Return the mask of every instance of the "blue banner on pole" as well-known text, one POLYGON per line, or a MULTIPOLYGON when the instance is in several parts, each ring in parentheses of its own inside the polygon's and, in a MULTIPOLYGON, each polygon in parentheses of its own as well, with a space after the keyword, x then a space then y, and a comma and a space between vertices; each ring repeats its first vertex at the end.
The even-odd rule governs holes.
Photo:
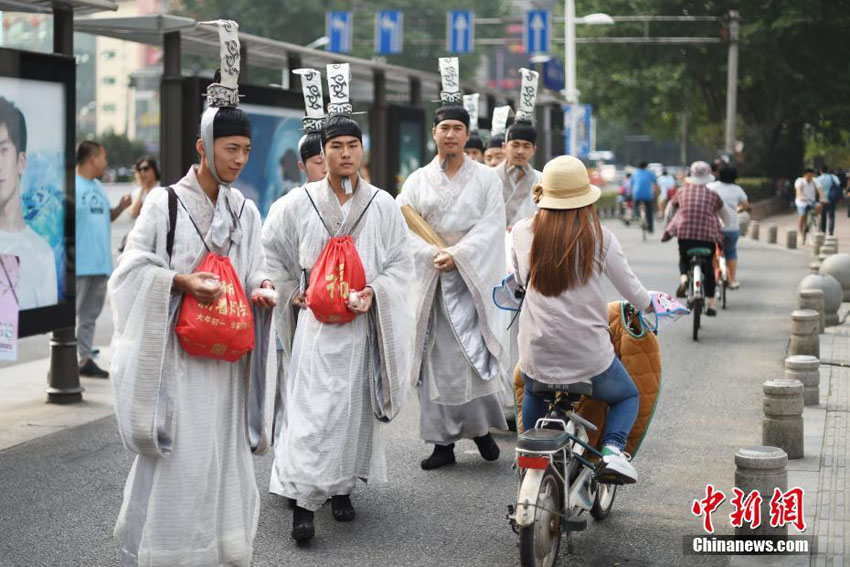
POLYGON ((591 141, 592 119, 592 105, 588 104, 580 104, 576 105, 563 105, 564 117, 564 155, 574 155, 579 158, 586 159, 590 153, 591 141), (572 136, 575 136, 575 154, 571 153, 572 136), (573 133, 573 124, 576 130, 573 133))
POLYGON ((402 53, 403 39, 403 13, 400 11, 377 11, 375 19, 375 51, 379 54, 385 55, 402 53))
POLYGON ((326 12, 326 19, 325 34, 329 39, 327 50, 336 53, 350 53, 352 45, 353 16, 351 12, 337 11, 326 12))
POLYGON ((475 24, 475 16, 473 11, 449 11, 447 14, 447 29, 446 33, 447 41, 447 52, 455 54, 466 54, 474 52, 475 24))
POLYGON ((551 32, 551 12, 548 10, 531 10, 526 12, 525 16, 524 33, 524 46, 528 54, 542 54, 550 52, 551 32))

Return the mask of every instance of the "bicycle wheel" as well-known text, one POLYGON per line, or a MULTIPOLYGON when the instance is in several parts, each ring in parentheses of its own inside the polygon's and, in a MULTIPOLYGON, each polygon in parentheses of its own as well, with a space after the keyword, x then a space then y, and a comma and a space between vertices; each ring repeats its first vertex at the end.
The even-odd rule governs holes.
POLYGON ((727 308, 727 297, 728 281, 724 278, 722 282, 721 289, 722 310, 727 308))
POLYGON ((520 559, 522 567, 555 567, 560 547, 562 518, 560 511, 563 506, 563 498, 560 482, 552 470, 546 470, 541 484, 537 499, 534 523, 530 526, 521 526, 519 531, 520 545, 520 559))
POLYGON ((610 514, 616 494, 617 485, 609 484, 598 484, 598 486, 594 502, 590 512, 591 516, 598 521, 604 520, 610 514))
POLYGON ((700 326, 700 321, 702 309, 702 300, 695 300, 692 316, 693 314, 693 340, 698 342, 698 334, 700 326))

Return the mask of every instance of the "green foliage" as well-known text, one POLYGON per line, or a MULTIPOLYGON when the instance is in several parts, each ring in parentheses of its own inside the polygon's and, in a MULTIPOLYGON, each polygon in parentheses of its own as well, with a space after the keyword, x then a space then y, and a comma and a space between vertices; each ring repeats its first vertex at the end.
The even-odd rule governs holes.
POLYGON ((830 128, 829 125, 820 125, 820 127, 814 130, 807 142, 805 154, 806 163, 811 164, 816 162, 828 164, 831 168, 850 168, 850 132, 830 128))
POLYGON ((749 201, 751 203, 773 197, 775 194, 775 185, 771 179, 763 177, 744 177, 736 179, 736 183, 746 192, 749 201))
MULTIPOLYGON (((616 15, 722 15, 735 8, 741 14, 738 107, 738 138, 745 143, 743 171, 772 176, 797 176, 803 165, 803 124, 829 122, 847 127, 850 123, 850 83, 841 79, 842 70, 846 68, 846 38, 850 36, 850 0, 811 1, 781 0, 743 2, 736 0, 577 0, 576 15, 600 12, 616 15)), ((721 147, 726 98, 727 47, 726 43, 688 46, 578 44, 577 49, 577 75, 583 101, 594 105, 600 122, 616 123, 628 133, 648 133, 661 138, 678 138, 682 111, 688 110, 690 138, 704 153, 695 157, 710 158, 721 147)), ((650 36, 726 37, 725 22, 693 23, 650 23, 650 36)), ((619 23, 613 26, 577 26, 577 35, 644 36, 643 23, 619 23)), ((607 143, 600 126, 599 146, 607 143)))

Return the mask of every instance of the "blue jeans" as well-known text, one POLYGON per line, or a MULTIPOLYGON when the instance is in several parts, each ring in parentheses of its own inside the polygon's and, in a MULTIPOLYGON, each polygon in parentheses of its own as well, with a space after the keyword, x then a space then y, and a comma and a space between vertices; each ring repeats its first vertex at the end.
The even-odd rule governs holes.
MULTIPOLYGON (((639 406, 639 398, 636 386, 619 359, 615 357, 613 362, 606 371, 590 379, 593 389, 593 397, 609 404, 601 443, 617 446, 621 450, 625 448, 628 436, 637 417, 639 406)), ((548 409, 548 404, 543 398, 533 393, 534 380, 523 374, 525 382, 525 392, 522 407, 522 423, 525 431, 533 429, 537 420, 546 416, 548 409)))
POLYGON ((727 261, 732 260, 737 260, 737 244, 740 234, 740 230, 723 230, 723 253, 724 257, 727 261))

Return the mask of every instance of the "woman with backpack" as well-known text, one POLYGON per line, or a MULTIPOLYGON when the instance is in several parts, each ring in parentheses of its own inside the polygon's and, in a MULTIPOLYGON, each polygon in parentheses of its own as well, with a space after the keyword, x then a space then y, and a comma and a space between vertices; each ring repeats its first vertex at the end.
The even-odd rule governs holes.
POLYGON ((539 212, 515 225, 512 234, 514 271, 526 291, 519 319, 519 363, 525 382, 525 393, 522 409, 522 422, 526 430, 533 429, 537 420, 545 416, 548 404, 534 392, 534 381, 550 384, 566 384, 589 381, 593 387, 593 397, 609 403, 602 441, 607 474, 627 483, 635 483, 638 475, 623 450, 639 409, 638 393, 634 383, 615 353, 609 337, 607 307, 602 282, 603 273, 621 294, 638 309, 651 310, 650 296, 630 267, 616 237, 606 228, 602 227, 593 204, 600 196, 600 189, 590 184, 586 169, 580 160, 570 156, 558 156, 544 167, 542 177, 533 190, 539 212))

